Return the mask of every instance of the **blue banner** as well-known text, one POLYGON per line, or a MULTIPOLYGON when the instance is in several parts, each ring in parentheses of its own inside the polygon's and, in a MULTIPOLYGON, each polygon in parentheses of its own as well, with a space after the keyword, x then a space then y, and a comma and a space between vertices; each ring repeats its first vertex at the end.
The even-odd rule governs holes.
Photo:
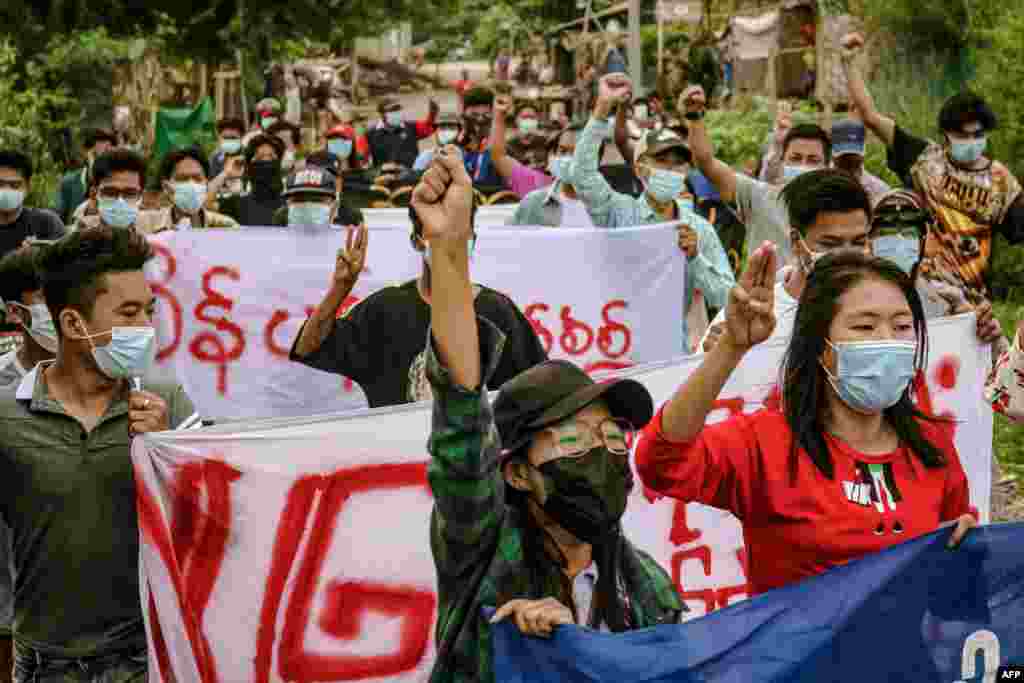
POLYGON ((952 530, 944 529, 798 583, 770 592, 681 625, 663 626, 620 634, 608 634, 574 626, 557 627, 551 639, 524 637, 509 619, 493 627, 496 681, 503 683, 689 682, 738 683, 847 683, 881 682, 945 683, 995 681, 998 667, 1024 663, 1024 523, 994 525, 973 529, 958 550, 945 547, 952 530))

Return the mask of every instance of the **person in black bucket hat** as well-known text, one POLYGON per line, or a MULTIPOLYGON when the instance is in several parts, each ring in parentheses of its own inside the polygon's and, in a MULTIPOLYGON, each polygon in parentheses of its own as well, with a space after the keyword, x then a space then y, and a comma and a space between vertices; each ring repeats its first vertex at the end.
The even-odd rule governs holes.
POLYGON ((653 400, 644 386, 631 379, 615 379, 595 384, 582 369, 567 361, 545 361, 504 382, 492 406, 484 387, 494 371, 506 339, 493 323, 475 314, 468 263, 473 189, 458 148, 448 147, 436 156, 413 193, 412 206, 431 254, 431 328, 427 342, 426 372, 434 398, 428 479, 435 499, 431 523, 431 545, 438 577, 438 653, 431 682, 493 681, 490 624, 507 618, 528 636, 549 637, 558 625, 575 623, 615 632, 678 622, 685 608, 671 578, 650 556, 635 548, 623 534, 620 523, 634 481, 629 459, 629 435, 653 418, 653 400))

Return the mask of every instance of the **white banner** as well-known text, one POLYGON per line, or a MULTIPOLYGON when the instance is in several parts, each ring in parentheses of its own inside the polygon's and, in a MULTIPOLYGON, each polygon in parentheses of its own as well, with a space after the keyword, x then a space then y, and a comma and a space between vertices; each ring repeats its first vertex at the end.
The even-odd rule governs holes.
MULTIPOLYGON (((132 453, 139 496, 142 596, 150 643, 151 681, 235 682, 384 680, 425 681, 434 657, 435 577, 427 536, 432 500, 425 476, 431 407, 416 405, 303 420, 273 420, 221 425, 203 431, 156 433, 135 439, 132 453)), ((650 502, 639 487, 631 498, 624 522, 627 535, 671 572, 695 618, 746 597, 740 525, 728 513, 666 499, 650 502)), ((980 397, 989 354, 976 343, 973 316, 961 316, 932 324, 927 388, 917 400, 957 419, 956 442, 970 481, 971 497, 987 522, 993 416, 980 397)), ((754 349, 734 375, 709 423, 736 411, 751 412, 772 401, 783 348, 777 344, 754 349)), ((699 356, 621 372, 645 383, 660 406, 699 363, 699 356)))
MULTIPOLYGON (((331 280, 337 250, 345 244, 345 231, 300 232, 277 229, 248 228, 240 232, 218 231, 167 232, 151 237, 158 255, 147 267, 147 275, 158 298, 158 367, 179 379, 203 416, 216 419, 305 416, 366 408, 363 391, 346 379, 289 361, 287 355, 303 321, 324 296, 331 280)), ((673 357, 681 351, 685 257, 676 246, 675 227, 666 225, 610 230, 526 228, 480 231, 471 267, 474 281, 505 293, 523 310, 552 358, 569 358, 592 371, 617 369, 673 357)), ((421 256, 411 248, 408 226, 372 228, 369 232, 367 266, 345 305, 352 305, 383 287, 400 284, 420 275, 421 256)))
MULTIPOLYGON (((396 227, 401 226, 410 231, 412 226, 407 208, 392 208, 388 209, 361 209, 365 221, 369 228, 390 227, 396 227)), ((517 204, 503 204, 505 205, 482 206, 478 207, 475 225, 479 229, 502 227, 513 217, 518 206, 517 204)))

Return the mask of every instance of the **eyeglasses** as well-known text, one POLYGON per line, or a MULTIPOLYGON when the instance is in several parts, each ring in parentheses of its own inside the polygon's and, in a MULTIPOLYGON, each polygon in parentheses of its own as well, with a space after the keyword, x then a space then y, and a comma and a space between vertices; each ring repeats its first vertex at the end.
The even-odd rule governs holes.
POLYGON ((617 419, 606 419, 596 425, 580 421, 574 421, 546 429, 554 437, 555 449, 559 457, 579 457, 603 444, 612 454, 625 455, 629 453, 628 437, 635 429, 628 421, 617 419))
POLYGON ((97 193, 100 198, 110 200, 122 199, 129 203, 137 201, 143 197, 140 191, 132 189, 121 189, 110 187, 102 187, 98 189, 97 193))

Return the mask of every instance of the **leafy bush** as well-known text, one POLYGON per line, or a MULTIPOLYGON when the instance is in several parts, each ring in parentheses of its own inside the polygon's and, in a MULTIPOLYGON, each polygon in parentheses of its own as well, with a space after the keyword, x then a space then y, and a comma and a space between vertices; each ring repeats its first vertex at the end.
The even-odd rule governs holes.
POLYGON ((16 149, 26 154, 32 159, 35 172, 26 204, 33 206, 49 206, 60 180, 62 169, 51 153, 49 142, 55 134, 69 122, 67 118, 56 118, 54 112, 68 111, 71 102, 65 89, 48 87, 44 81, 42 69, 37 64, 28 64, 27 75, 20 77, 16 70, 18 56, 15 48, 8 40, 0 41, 0 147, 16 149))

